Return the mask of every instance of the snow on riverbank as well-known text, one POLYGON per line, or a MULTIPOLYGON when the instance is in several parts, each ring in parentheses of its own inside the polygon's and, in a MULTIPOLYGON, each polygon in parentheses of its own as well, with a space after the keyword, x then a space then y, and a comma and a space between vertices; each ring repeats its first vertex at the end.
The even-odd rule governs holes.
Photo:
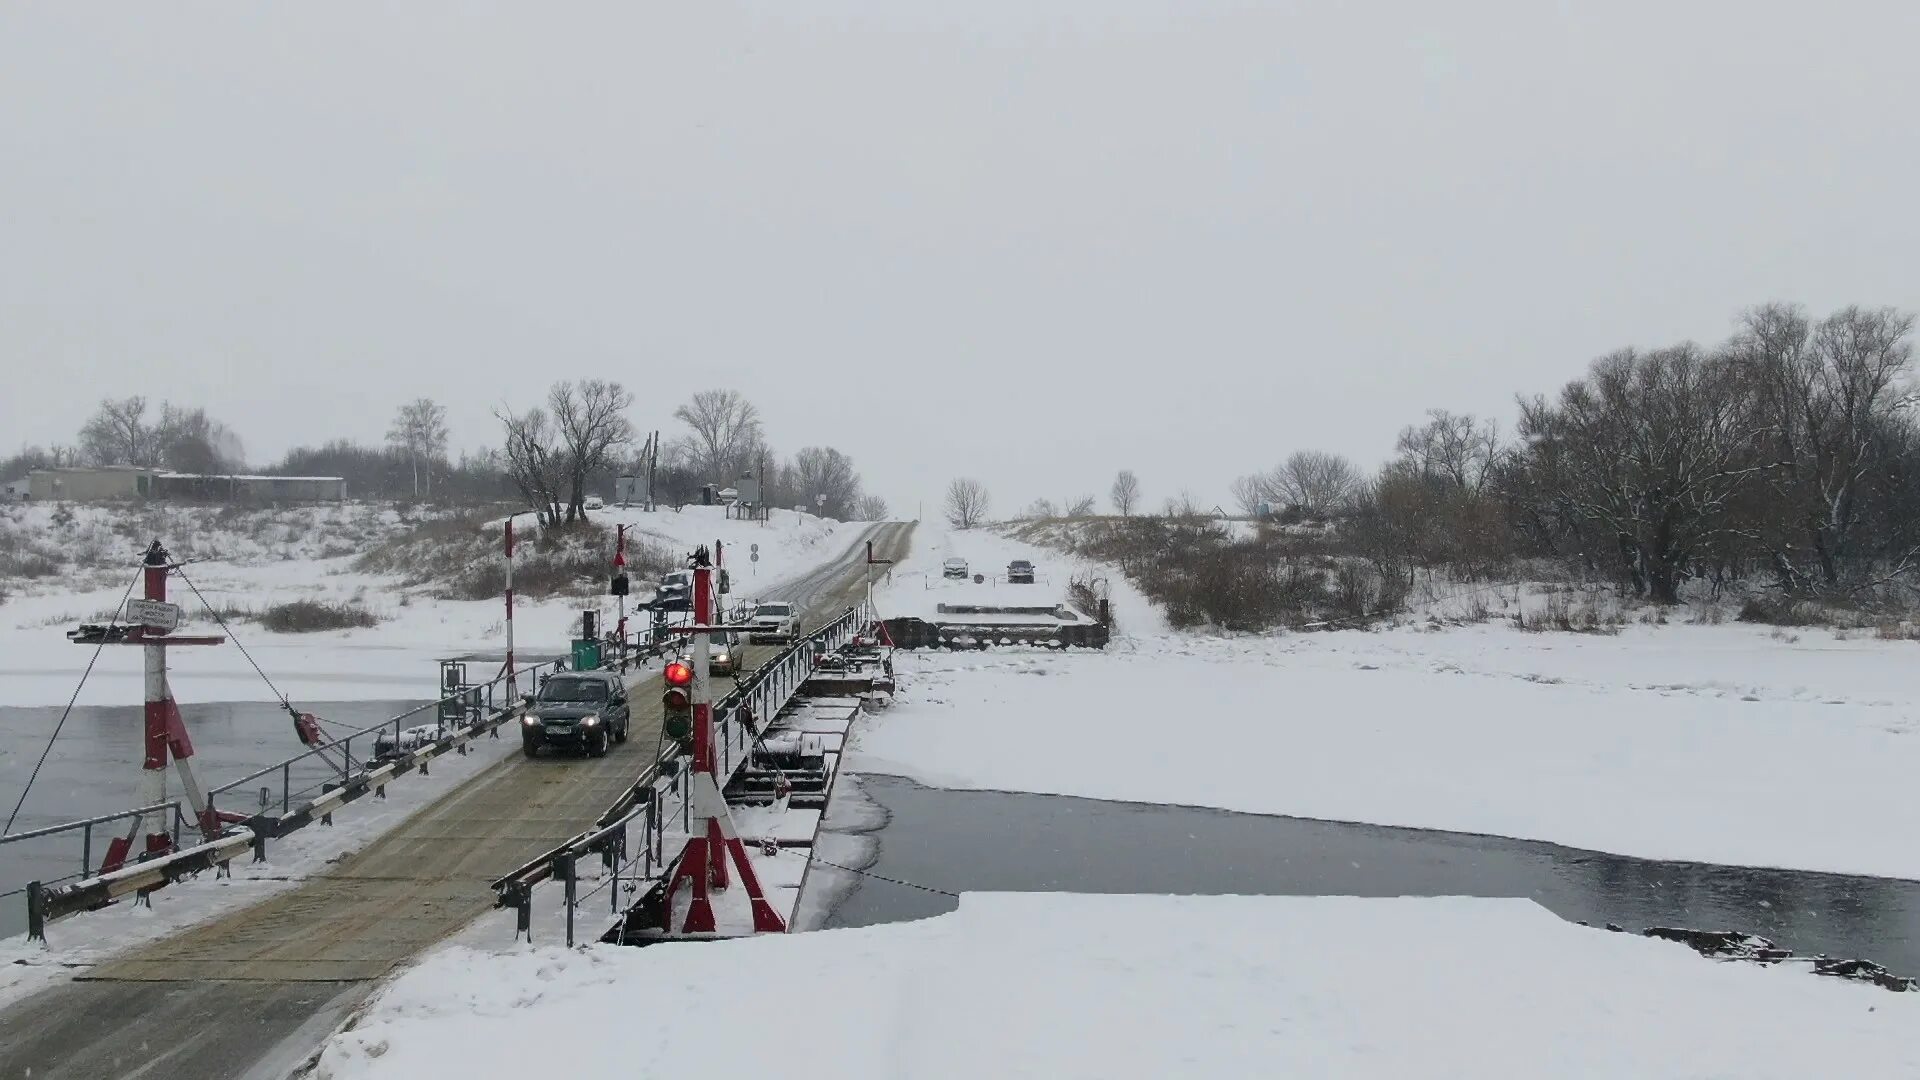
MULTIPOLYGON (((1920 804, 1909 794, 1920 764, 1920 658, 1913 642, 1845 641, 1810 632, 1795 640, 1746 626, 1633 626, 1614 636, 1525 633, 1504 625, 1221 638, 1161 632, 1137 595, 1115 588, 1122 637, 1104 653, 1033 650, 902 654, 903 690, 896 707, 862 722, 848 767, 860 772, 901 774, 935 786, 1028 791, 1464 831, 1552 841, 1626 855, 1920 878, 1920 804)), ((962 542, 997 548, 995 558, 1025 546, 966 533, 962 542)), ((1034 561, 1060 557, 1027 548, 1034 561)))
MULTIPOLYGON (((355 553, 322 558, 313 543, 273 533, 287 559, 271 558, 246 525, 232 534, 194 532, 196 550, 235 555, 195 564, 187 572, 210 603, 258 609, 296 599, 359 603, 383 618, 378 627, 302 634, 272 634, 253 621, 234 621, 231 628, 282 690, 297 699, 332 700, 433 696, 436 659, 472 653, 498 654, 504 648, 504 608, 500 600, 460 601, 435 598, 427 588, 402 588, 394 577, 353 570, 355 553)), ((677 552, 720 539, 728 545, 736 597, 746 597, 839 556, 865 526, 776 510, 768 524, 727 520, 721 507, 688 507, 682 512, 610 508, 594 515, 596 522, 633 524, 636 542, 651 542, 677 552), (761 548, 757 565, 748 558, 753 543, 761 548)), ((131 551, 125 574, 112 586, 65 593, 43 587, 0 605, 0 686, 10 704, 65 704, 94 650, 67 643, 63 635, 81 620, 103 622, 134 573, 131 551)), ((202 701, 272 700, 272 694, 235 647, 176 649, 171 659, 177 697, 202 701)), ((516 611, 517 652, 523 657, 562 654, 577 627, 582 600, 559 598, 541 601, 521 600, 516 611)), ((129 650, 107 649, 87 682, 80 704, 124 704, 138 700, 141 688, 140 658, 129 650)), ((362 550, 379 529, 400 529, 397 517, 353 518, 362 550)), ((173 597, 202 630, 211 625, 198 600, 175 580, 173 597)), ((600 595, 583 602, 598 605, 610 627, 615 598, 600 595)), ((645 596, 648 582, 636 582, 636 591, 645 596)))
POLYGON ((828 1078, 989 1076, 1626 1077, 1908 1075, 1920 1068, 1920 999, 1786 970, 1706 962, 1682 946, 1568 925, 1523 900, 1099 896, 968 894, 954 914, 896 925, 643 949, 526 947, 504 955, 445 948, 398 977, 352 1028, 330 1039, 314 1075, 329 1080, 536 1074, 552 1070, 556 1044, 528 1032, 576 1032, 560 1058, 578 1078, 725 1074, 828 1078), (768 987, 779 1003, 767 1023, 742 1025, 743 988, 768 987))

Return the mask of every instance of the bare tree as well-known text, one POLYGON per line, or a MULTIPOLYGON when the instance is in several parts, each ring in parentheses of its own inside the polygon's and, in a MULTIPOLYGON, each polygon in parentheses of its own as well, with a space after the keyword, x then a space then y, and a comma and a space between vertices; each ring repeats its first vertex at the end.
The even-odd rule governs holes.
POLYGON ((147 398, 134 395, 121 399, 103 399, 98 408, 79 433, 79 443, 86 460, 95 465, 127 465, 149 467, 160 465, 159 447, 152 428, 146 422, 147 398))
POLYGON ((1263 475, 1248 475, 1235 478, 1230 485, 1230 492, 1243 513, 1249 517, 1258 516, 1262 507, 1273 501, 1269 492, 1268 478, 1263 475))
POLYGON ((945 502, 947 521, 956 528, 965 530, 974 528, 985 522, 990 503, 990 497, 984 486, 976 480, 965 478, 952 480, 946 494, 945 502))
POLYGON ((855 517, 859 521, 877 522, 889 520, 889 508, 885 499, 877 495, 867 494, 860 497, 855 517))
POLYGON ((238 437, 223 424, 208 417, 204 409, 180 407, 163 402, 161 418, 152 432, 161 463, 176 472, 205 475, 237 471, 243 465, 243 451, 238 437))
POLYGON ((1552 405, 1541 399, 1522 403, 1523 452, 1550 499, 1562 504, 1570 516, 1595 528, 1595 539, 1617 550, 1637 590, 1663 603, 1674 603, 1692 560, 1734 527, 1733 506, 1742 489, 1766 467, 1754 451, 1762 444, 1763 423, 1752 406, 1751 382, 1742 379, 1739 364, 1687 344, 1647 353, 1626 349, 1595 361, 1587 378, 1570 382, 1552 405))
POLYGON ((535 407, 523 414, 495 411, 505 429, 504 450, 508 471, 514 483, 546 525, 560 522, 562 492, 567 481, 566 452, 560 445, 556 430, 543 409, 535 407))
POLYGON ((1882 436, 1899 426, 1899 383, 1911 367, 1913 316, 1888 309, 1847 308, 1812 326, 1798 307, 1776 304, 1747 311, 1727 352, 1756 386, 1755 397, 1767 442, 1767 485, 1785 512, 1766 515, 1758 524, 1780 582, 1791 591, 1800 585, 1803 558, 1826 586, 1837 586, 1854 553, 1856 532, 1867 512, 1860 494, 1876 466, 1886 466, 1882 436))
POLYGON ((1058 516, 1058 509, 1052 501, 1044 497, 1039 497, 1032 502, 1019 513, 1018 518, 1033 520, 1048 520, 1058 516))
POLYGON ((1164 513, 1169 517, 1186 520, 1191 520, 1203 517, 1205 513, 1198 498, 1189 489, 1182 489, 1177 495, 1168 497, 1164 504, 1164 513))
POLYGON ((1437 477, 1466 491, 1478 491, 1487 479, 1496 461, 1499 442, 1496 424, 1491 421, 1480 421, 1470 414, 1454 414, 1444 410, 1430 410, 1427 424, 1404 428, 1395 446, 1401 457, 1412 464, 1421 475, 1437 477))
POLYGON ((1096 508, 1096 501, 1093 495, 1084 495, 1063 501, 1062 517, 1077 518, 1092 516, 1096 508))
POLYGON ((422 495, 422 461, 428 466, 425 478, 425 494, 431 495, 432 464, 445 457, 448 435, 445 408, 428 398, 422 397, 402 405, 398 410, 386 436, 388 444, 407 456, 412 471, 413 493, 416 498, 422 495))
POLYGON ((756 463, 762 448, 762 431, 757 409, 735 390, 714 389, 699 392, 675 411, 674 416, 688 426, 690 432, 674 442, 670 449, 674 456, 714 483, 729 483, 756 463))
POLYGON ((1122 516, 1129 516, 1140 499, 1140 484, 1137 477, 1131 470, 1123 469, 1117 474, 1110 490, 1110 498, 1116 512, 1122 516))
POLYGON ((850 458, 836 449, 828 447, 806 447, 794 454, 789 481, 804 502, 827 517, 844 520, 852 517, 859 499, 861 482, 850 458))
POLYGON ((1272 501, 1298 507, 1306 513, 1319 515, 1341 510, 1359 486, 1360 475, 1351 462, 1338 454, 1310 450, 1296 452, 1266 477, 1266 489, 1272 501))
POLYGON ((588 474, 611 467, 617 450, 631 442, 634 430, 624 414, 633 402, 633 395, 617 382, 585 378, 577 383, 558 382, 548 392, 558 442, 565 453, 563 461, 567 522, 586 519, 584 502, 588 474))

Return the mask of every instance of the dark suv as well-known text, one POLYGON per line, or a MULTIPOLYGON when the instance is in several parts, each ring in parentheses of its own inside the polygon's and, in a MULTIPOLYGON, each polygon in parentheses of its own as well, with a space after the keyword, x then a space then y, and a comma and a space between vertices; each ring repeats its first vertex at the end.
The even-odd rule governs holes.
POLYGON ((688 571, 677 571, 668 574, 662 578, 656 590, 656 595, 651 605, 655 610, 672 611, 681 611, 690 610, 691 606, 692 583, 693 575, 688 571))
POLYGON ((1032 584, 1036 578, 1033 564, 1027 560, 1013 560, 1008 564, 1007 580, 1011 583, 1019 583, 1032 584))
POLYGON ((527 757, 536 757, 540 746, 562 746, 582 750, 595 757, 605 756, 611 743, 626 741, 630 722, 630 709, 622 681, 617 674, 601 671, 561 672, 548 678, 536 696, 528 698, 528 709, 522 721, 523 748, 527 757))

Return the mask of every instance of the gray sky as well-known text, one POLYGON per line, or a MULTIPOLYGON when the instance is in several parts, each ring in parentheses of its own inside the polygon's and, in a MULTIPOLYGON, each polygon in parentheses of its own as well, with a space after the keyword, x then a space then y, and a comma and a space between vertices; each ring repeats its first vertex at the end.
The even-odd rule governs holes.
POLYGON ((962 472, 987 481, 1001 512, 1037 497, 1105 491, 1116 467, 1138 470, 1152 505, 1181 485, 1223 503, 1228 479, 1308 446, 1376 462, 1429 406, 1509 415, 1515 391, 1550 391, 1613 346, 1722 337, 1738 308, 1770 299, 1919 306, 1920 6, 1913 3, 1251 3, 1121 0, 758 0, 678 4, 302 4, 4 4, 0 23, 0 448, 68 440, 101 395, 140 392, 203 406, 238 430, 256 461, 334 436, 379 440, 398 400, 426 393, 448 404, 456 447, 498 442, 492 406, 533 401, 557 377, 616 377, 640 392, 635 425, 661 428, 689 390, 733 385, 758 401, 777 449, 827 442, 852 453, 872 487, 908 513, 962 472))

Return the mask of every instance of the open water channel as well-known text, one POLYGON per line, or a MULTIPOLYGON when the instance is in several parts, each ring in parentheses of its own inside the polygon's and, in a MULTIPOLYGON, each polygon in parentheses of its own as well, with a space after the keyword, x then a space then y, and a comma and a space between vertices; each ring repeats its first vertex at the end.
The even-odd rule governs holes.
MULTIPOLYGON (((1920 975, 1920 883, 1893 879, 1634 859, 1538 842, 1474 835, 1035 794, 934 789, 892 776, 864 776, 853 791, 841 789, 830 824, 843 852, 856 837, 867 850, 857 869, 951 893, 971 891, 1066 891, 1095 893, 1527 897, 1567 920, 1639 930, 1651 926, 1740 931, 1765 936, 1798 954, 1871 959, 1902 975, 1920 975)), ((932 916, 956 908, 957 898, 870 877, 854 877, 823 919, 827 926, 857 926, 932 916)))
MULTIPOLYGON (((138 804, 144 732, 143 709, 138 706, 83 706, 74 708, 46 758, 11 831, 22 832, 130 808, 138 804)), ((302 752, 289 715, 272 701, 247 703, 183 703, 180 709, 195 751, 194 764, 202 783, 212 788, 302 752)), ((25 930, 24 902, 18 891, 30 880, 55 881, 81 870, 82 843, 77 834, 0 845, 0 938, 25 930)), ((61 716, 62 706, 0 708, 0 822, 12 810, 61 716)), ((300 702, 300 708, 326 719, 328 733, 338 735, 381 722, 422 705, 421 701, 300 702)), ((248 814, 261 808, 259 788, 268 788, 275 809, 282 800, 282 776, 276 772, 215 800, 219 808, 248 814)), ((287 780, 295 803, 319 793, 321 784, 334 775, 322 761, 310 758, 291 767, 287 780)), ((95 828, 90 856, 96 869, 110 838, 128 828, 125 821, 95 828)), ((371 735, 352 747, 356 758, 372 753, 371 735)), ((182 792, 176 772, 167 773, 169 798, 182 792)), ((407 723, 432 723, 432 712, 421 712, 407 723)))

